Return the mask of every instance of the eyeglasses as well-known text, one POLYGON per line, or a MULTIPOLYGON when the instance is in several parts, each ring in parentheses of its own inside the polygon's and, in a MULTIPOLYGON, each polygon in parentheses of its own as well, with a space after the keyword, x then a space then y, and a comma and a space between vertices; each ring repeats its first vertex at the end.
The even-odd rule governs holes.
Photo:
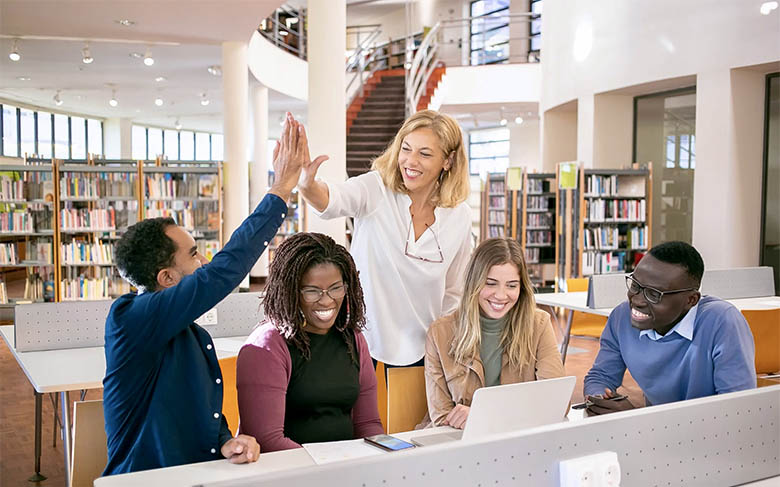
POLYGON ((334 286, 328 289, 310 288, 302 289, 301 292, 304 302, 309 303, 314 303, 318 301, 322 298, 323 294, 327 294, 331 299, 336 300, 343 298, 346 294, 347 284, 342 284, 340 285, 334 286))
POLYGON ((438 259, 432 259, 424 257, 417 256, 410 253, 408 249, 409 245, 409 240, 411 236, 412 222, 410 218, 409 230, 408 228, 406 243, 405 246, 404 254, 408 257, 419 260, 424 262, 435 263, 444 263, 444 257, 436 234, 429 225, 425 224, 426 230, 430 229, 436 243, 438 251, 439 257, 438 259))
POLYGON ((642 285, 631 275, 626 275, 626 284, 628 291, 632 296, 642 292, 647 301, 653 304, 658 304, 662 299, 664 295, 684 292, 689 291, 696 291, 698 288, 690 288, 674 290, 664 291, 642 285))

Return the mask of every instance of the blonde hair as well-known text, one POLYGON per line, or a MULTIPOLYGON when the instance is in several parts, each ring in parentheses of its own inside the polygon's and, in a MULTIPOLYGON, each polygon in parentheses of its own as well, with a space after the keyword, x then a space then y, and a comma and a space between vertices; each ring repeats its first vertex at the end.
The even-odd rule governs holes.
POLYGON ((516 240, 504 238, 493 238, 482 242, 475 250, 468 265, 463 296, 457 311, 455 333, 450 352, 458 362, 467 363, 480 355, 481 337, 479 295, 485 286, 488 273, 493 266, 511 263, 517 267, 521 286, 518 300, 508 312, 507 320, 501 335, 500 343, 510 362, 515 367, 535 362, 536 358, 532 342, 533 327, 536 308, 532 284, 528 275, 522 248, 516 240))
POLYGON ((423 110, 412 115, 406 120, 387 149, 373 161, 371 169, 378 171, 386 187, 396 192, 407 193, 399 168, 398 159, 402 143, 407 135, 421 128, 430 128, 436 135, 445 160, 450 159, 451 165, 450 170, 444 170, 432 198, 432 203, 441 207, 454 207, 466 200, 470 192, 468 162, 463 141, 462 131, 456 121, 450 116, 431 110, 423 110))

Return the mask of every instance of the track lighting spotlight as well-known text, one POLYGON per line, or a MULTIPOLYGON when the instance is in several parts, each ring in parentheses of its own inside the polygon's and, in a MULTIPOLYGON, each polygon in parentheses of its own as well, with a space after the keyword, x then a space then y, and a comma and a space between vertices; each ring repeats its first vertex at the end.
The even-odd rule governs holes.
POLYGON ((85 64, 91 64, 94 60, 94 59, 91 55, 88 42, 86 43, 84 48, 82 50, 82 62, 85 64))
POLYGON ((63 101, 60 96, 60 90, 57 90, 55 95, 53 96, 53 100, 56 105, 57 106, 61 106, 63 103, 63 101))
POLYGON ((151 53, 151 48, 147 48, 147 50, 145 54, 143 59, 143 63, 147 66, 151 66, 154 65, 155 61, 151 53))
POLYGON ((205 92, 201 94, 201 98, 200 103, 202 106, 206 106, 209 105, 210 102, 205 92))
POLYGON ((14 38, 12 49, 10 53, 9 54, 9 59, 12 61, 16 62, 20 60, 21 59, 21 55, 18 51, 18 45, 17 47, 18 40, 14 38))
POLYGON ((112 107, 117 107, 118 105, 118 101, 116 98, 115 91, 116 90, 112 89, 112 97, 109 101, 109 105, 112 107))

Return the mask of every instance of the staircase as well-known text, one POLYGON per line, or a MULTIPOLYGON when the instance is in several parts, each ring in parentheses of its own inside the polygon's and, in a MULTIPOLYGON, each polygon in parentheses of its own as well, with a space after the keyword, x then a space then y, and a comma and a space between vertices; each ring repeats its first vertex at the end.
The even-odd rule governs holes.
POLYGON ((359 97, 354 100, 347 111, 347 138, 346 167, 349 178, 368 171, 373 160, 385 150, 402 124, 405 118, 405 78, 403 69, 376 71, 366 84, 363 97, 359 97))

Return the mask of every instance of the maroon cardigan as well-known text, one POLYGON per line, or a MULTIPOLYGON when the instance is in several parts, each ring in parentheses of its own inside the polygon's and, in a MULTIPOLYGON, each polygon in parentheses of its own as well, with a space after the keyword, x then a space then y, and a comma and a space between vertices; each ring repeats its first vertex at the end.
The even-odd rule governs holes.
MULTIPOLYGON (((240 422, 239 433, 255 437, 261 448, 261 453, 288 449, 301 448, 299 444, 284 436, 284 428, 286 393, 291 375, 292 362, 287 344, 276 328, 269 322, 264 322, 250 335, 239 353, 237 361, 237 385, 240 422)), ((378 414, 376 377, 367 343, 362 333, 358 332, 356 336, 357 350, 360 363, 359 377, 360 393, 352 411, 355 438, 359 438, 384 433, 378 414)))

